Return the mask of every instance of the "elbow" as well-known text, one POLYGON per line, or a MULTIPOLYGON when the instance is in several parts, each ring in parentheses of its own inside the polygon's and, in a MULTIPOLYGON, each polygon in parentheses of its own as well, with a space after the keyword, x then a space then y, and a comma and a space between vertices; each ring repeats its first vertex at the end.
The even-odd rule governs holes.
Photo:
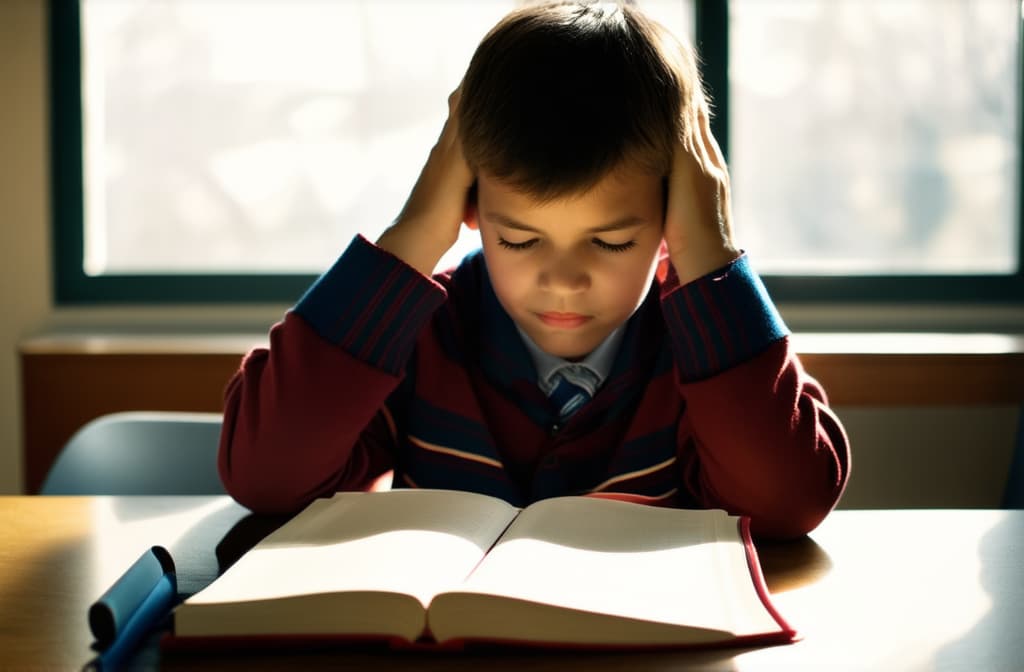
POLYGON ((749 482, 743 495, 735 494, 731 497, 705 496, 705 505, 714 508, 722 508, 734 515, 747 516, 750 520, 751 535, 760 540, 783 540, 803 537, 816 528, 834 508, 841 494, 841 490, 822 483, 816 487, 807 481, 799 483, 777 481, 770 485, 762 478, 755 483, 749 482))
POLYGON ((819 525, 835 507, 841 498, 849 476, 849 454, 845 436, 841 435, 837 441, 829 442, 829 446, 822 446, 822 452, 835 458, 818 462, 815 469, 804 472, 801 477, 795 480, 780 478, 774 481, 776 487, 768 489, 761 499, 762 505, 756 509, 759 513, 751 515, 751 532, 755 537, 763 539, 793 539, 807 535, 819 525))
POLYGON ((783 506, 773 507, 765 512, 751 515, 751 533, 757 540, 788 540, 804 537, 816 528, 834 508, 834 501, 795 501, 791 499, 783 506))
POLYGON ((269 484, 266 477, 249 469, 227 467, 221 462, 220 477, 225 490, 236 502, 253 512, 259 514, 272 514, 293 513, 303 508, 304 503, 282 492, 280 487, 269 484))
POLYGON ((756 538, 778 540, 799 538, 808 534, 820 525, 841 499, 849 476, 849 450, 845 433, 822 432, 813 459, 804 460, 799 467, 792 462, 766 465, 756 479, 747 481, 746 496, 738 498, 736 509, 751 518, 751 532, 756 538))
POLYGON ((292 485, 295 479, 290 476, 288 468, 277 459, 261 459, 261 456, 272 456, 277 453, 272 446, 265 446, 255 438, 241 435, 226 421, 221 435, 218 458, 218 473, 226 493, 241 505, 258 514, 288 514, 297 512, 310 503, 317 495, 306 492, 300 492, 292 485))
POLYGON ((244 470, 232 469, 225 470, 221 469, 220 474, 221 480, 228 495, 241 505, 253 512, 259 514, 290 514, 300 510, 309 502, 283 492, 280 487, 268 483, 266 478, 259 474, 244 473, 244 470))
POLYGON ((266 515, 291 514, 298 512, 308 505, 309 501, 292 498, 282 498, 279 493, 272 493, 269 497, 264 491, 242 488, 236 488, 228 491, 234 500, 254 513, 266 515))
POLYGON ((220 476, 226 492, 237 502, 254 513, 275 515, 296 513, 304 508, 316 498, 317 494, 301 493, 284 486, 281 479, 272 475, 252 472, 248 473, 244 470, 222 470, 220 476))

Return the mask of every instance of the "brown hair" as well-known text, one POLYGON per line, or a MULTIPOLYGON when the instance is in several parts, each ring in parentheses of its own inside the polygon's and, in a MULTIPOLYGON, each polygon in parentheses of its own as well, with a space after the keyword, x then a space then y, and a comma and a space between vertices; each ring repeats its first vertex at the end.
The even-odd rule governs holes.
POLYGON ((662 176, 669 173, 676 140, 688 133, 695 107, 704 98, 693 50, 629 4, 574 2, 549 3, 518 8, 499 22, 478 45, 463 81, 458 114, 460 139, 469 165, 476 172, 483 171, 542 201, 587 190, 615 169, 627 164, 662 176))

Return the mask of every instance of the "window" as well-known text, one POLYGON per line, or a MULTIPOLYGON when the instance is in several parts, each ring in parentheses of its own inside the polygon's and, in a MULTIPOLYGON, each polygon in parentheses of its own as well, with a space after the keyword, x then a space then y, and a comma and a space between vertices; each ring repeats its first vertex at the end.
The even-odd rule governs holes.
MULTIPOLYGON (((479 39, 517 0, 372 1, 268 0, 240 4, 202 0, 51 0, 57 302, 292 302, 340 254, 356 230, 374 239, 397 215, 444 120, 447 93, 456 85, 479 39)), ((639 5, 678 33, 695 35, 716 105, 715 132, 729 156, 736 232, 777 300, 1021 300, 1020 149, 1020 4, 1010 0, 643 0, 639 5)), ((453 263, 476 244, 471 233, 442 262, 453 263)))

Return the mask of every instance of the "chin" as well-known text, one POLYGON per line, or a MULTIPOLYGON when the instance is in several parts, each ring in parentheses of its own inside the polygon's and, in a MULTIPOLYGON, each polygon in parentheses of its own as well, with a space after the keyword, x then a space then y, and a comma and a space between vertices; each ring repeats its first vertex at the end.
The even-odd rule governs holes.
POLYGON ((571 361, 582 359, 592 352, 604 339, 597 339, 596 342, 591 343, 592 339, 574 339, 570 340, 565 338, 534 338, 535 343, 543 350, 549 354, 571 361))
POLYGON ((584 359, 588 355, 590 351, 579 352, 578 350, 561 350, 542 348, 549 354, 555 356, 570 362, 576 362, 584 359))

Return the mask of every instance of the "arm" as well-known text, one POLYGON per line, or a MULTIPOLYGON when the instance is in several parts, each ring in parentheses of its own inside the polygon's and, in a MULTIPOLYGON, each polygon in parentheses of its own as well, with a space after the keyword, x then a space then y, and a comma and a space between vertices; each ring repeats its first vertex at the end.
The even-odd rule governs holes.
POLYGON ((358 237, 329 272, 324 274, 270 334, 270 347, 249 352, 227 389, 218 468, 227 491, 241 503, 259 512, 297 511, 315 498, 343 489, 364 489, 375 476, 390 468, 395 427, 385 404, 400 383, 417 337, 446 295, 440 286, 358 237))
POLYGON ((803 368, 791 345, 784 325, 745 256, 726 267, 682 287, 666 286, 662 307, 674 351, 679 392, 686 401, 686 413, 678 434, 685 486, 703 506, 751 516, 753 533, 763 537, 796 537, 816 527, 838 501, 849 474, 849 446, 842 425, 829 408, 824 390, 803 368))
POLYGON ((459 229, 469 210, 467 201, 474 178, 463 158, 457 127, 458 88, 449 99, 449 117, 400 215, 375 246, 358 237, 336 264, 315 283, 283 321, 272 329, 270 348, 250 352, 227 389, 219 458, 220 475, 230 495, 255 511, 295 511, 318 497, 343 489, 361 489, 390 466, 398 429, 386 403, 403 378, 417 338, 446 297, 442 287, 427 277, 458 236, 459 229))
POLYGON ((463 221, 472 228, 476 228, 475 207, 471 195, 475 177, 465 159, 459 137, 458 120, 458 106, 461 95, 461 84, 449 97, 449 116, 437 141, 400 215, 378 240, 377 245, 426 275, 430 275, 440 259, 456 242, 463 221))
POLYGON ((752 530, 760 536, 787 537, 803 535, 818 525, 839 499, 849 474, 849 446, 843 427, 829 408, 823 388, 805 373, 790 346, 786 328, 756 274, 732 242, 729 177, 724 159, 710 129, 708 105, 699 90, 683 108, 685 130, 676 148, 667 201, 664 235, 675 276, 664 286, 663 309, 674 349, 679 392, 686 401, 686 416, 678 432, 685 487, 704 505, 752 516, 752 530))

